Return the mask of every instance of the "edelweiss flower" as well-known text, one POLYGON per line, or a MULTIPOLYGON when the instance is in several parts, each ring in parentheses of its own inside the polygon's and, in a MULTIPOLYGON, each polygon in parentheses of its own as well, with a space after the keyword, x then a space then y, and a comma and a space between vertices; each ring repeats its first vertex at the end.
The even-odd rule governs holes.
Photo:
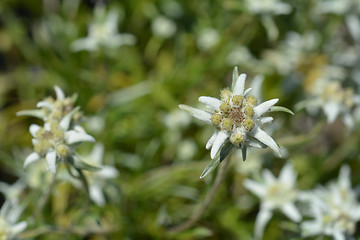
POLYGON ((95 51, 101 47, 116 48, 125 45, 133 45, 137 39, 131 34, 126 34, 128 33, 120 34, 118 32, 118 13, 112 9, 107 15, 105 8, 101 5, 97 5, 94 10, 94 21, 90 24, 88 32, 88 37, 79 39, 75 41, 71 44, 71 49, 74 51, 82 51, 80 50, 95 51))
MULTIPOLYGON (((206 149, 211 149, 211 158, 214 158, 225 143, 229 142, 236 147, 243 150, 243 159, 246 160, 246 152, 247 146, 262 148, 268 146, 280 156, 281 149, 272 138, 260 128, 263 124, 271 122, 274 118, 270 117, 262 117, 267 111, 275 111, 273 107, 278 101, 278 99, 274 99, 258 104, 258 98, 249 95, 250 89, 245 89, 246 74, 239 75, 236 67, 234 71, 232 89, 225 88, 221 92, 221 99, 217 99, 212 97, 203 96, 199 97, 199 102, 206 104, 210 111, 199 110, 186 105, 179 105, 180 108, 188 112, 196 118, 214 126, 215 129, 213 134, 206 145, 206 149)), ((285 111, 284 108, 278 111, 285 111)), ((288 110, 286 112, 292 112, 288 110)))
POLYGON ((22 208, 18 206, 16 207, 11 206, 10 202, 6 201, 5 201, 1 208, 0 213, 0 239, 3 240, 9 240, 16 239, 16 236, 27 228, 27 224, 25 221, 19 222, 17 222, 22 212, 22 208))
POLYGON ((297 175, 294 170, 292 165, 288 164, 284 166, 279 175, 279 177, 277 180, 274 176, 269 170, 265 169, 262 174, 264 183, 259 183, 248 179, 244 181, 244 186, 260 198, 261 202, 260 210, 257 216, 255 224, 255 237, 261 239, 266 225, 271 218, 273 210, 279 209, 289 218, 293 221, 298 222, 301 220, 301 216, 299 212, 294 203, 297 197, 296 183, 296 179, 297 175))
POLYGON ((302 199, 308 201, 310 204, 310 210, 308 214, 315 219, 314 220, 306 221, 301 224, 301 226, 304 236, 311 236, 324 234, 332 237, 337 240, 344 240, 349 238, 345 237, 355 233, 357 223, 360 219, 360 205, 358 201, 355 192, 351 189, 350 170, 349 166, 343 166, 340 171, 339 177, 337 182, 331 184, 326 187, 319 187, 313 191, 303 194, 302 199))
POLYGON ((40 127, 39 125, 33 124, 30 127, 30 132, 34 138, 33 137, 34 152, 32 153, 25 159, 24 166, 25 167, 31 163, 38 160, 42 158, 46 158, 49 170, 55 173, 56 171, 57 160, 64 161, 69 156, 71 156, 74 149, 79 143, 88 141, 89 142, 95 142, 94 138, 86 133, 83 128, 79 126, 75 126, 73 130, 68 130, 69 125, 62 124, 65 118, 59 124, 55 122, 49 123, 45 123, 44 127, 40 127))
MULTIPOLYGON (((116 178, 119 174, 118 170, 114 166, 102 165, 102 161, 104 152, 104 146, 101 144, 96 144, 93 149, 91 153, 87 156, 80 156, 81 160, 85 163, 100 169, 100 170, 92 172, 88 171, 84 171, 84 173, 88 182, 89 188, 89 192, 91 200, 95 202, 99 206, 105 206, 105 198, 103 192, 104 186, 106 186, 106 179, 116 178)), ((81 182, 77 182, 72 178, 69 180, 77 187, 81 188, 82 186, 81 182)), ((74 156, 77 157, 79 156, 74 156)))
POLYGON ((31 125, 29 129, 33 137, 34 152, 32 153, 25 159, 24 166, 25 167, 29 164, 42 158, 46 158, 48 165, 48 169, 55 173, 57 160, 64 161, 68 156, 72 156, 73 149, 80 143, 86 141, 94 142, 95 140, 92 136, 88 135, 83 128, 75 124, 74 125, 74 120, 79 120, 81 116, 79 112, 79 107, 73 108, 76 97, 70 98, 66 98, 63 92, 59 87, 55 86, 55 88, 57 99, 48 98, 43 101, 41 101, 36 105, 42 109, 35 110, 21 111, 17 115, 28 115, 37 117, 45 120, 44 127, 34 124, 31 125))
POLYGON ((352 115, 353 109, 360 107, 360 95, 354 93, 353 89, 349 87, 342 87, 339 80, 343 78, 342 68, 334 67, 329 66, 323 70, 324 72, 324 76, 318 78, 314 86, 310 88, 310 95, 309 99, 299 102, 296 107, 299 109, 306 108, 309 113, 316 113, 321 108, 325 114, 327 118, 327 123, 332 123, 336 120, 338 116, 341 116, 346 126, 351 130, 354 126, 354 119, 352 115), (338 75, 340 78, 330 78, 330 73, 332 77, 338 75))

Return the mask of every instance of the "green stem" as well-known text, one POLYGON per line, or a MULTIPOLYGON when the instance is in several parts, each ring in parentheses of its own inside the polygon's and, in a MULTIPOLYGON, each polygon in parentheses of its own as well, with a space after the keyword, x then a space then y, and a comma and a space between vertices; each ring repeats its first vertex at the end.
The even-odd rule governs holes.
POLYGON ((169 232, 178 233, 176 232, 181 232, 189 228, 198 221, 208 208, 221 184, 225 177, 230 160, 230 158, 226 159, 222 165, 221 165, 216 177, 214 184, 199 209, 193 213, 193 214, 189 219, 182 223, 169 229, 169 232))

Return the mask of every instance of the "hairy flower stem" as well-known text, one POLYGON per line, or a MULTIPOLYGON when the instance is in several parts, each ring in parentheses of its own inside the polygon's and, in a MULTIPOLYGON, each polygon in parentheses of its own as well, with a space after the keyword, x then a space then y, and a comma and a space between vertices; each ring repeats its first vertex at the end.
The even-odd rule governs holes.
POLYGON ((176 232, 181 232, 189 228, 199 220, 203 215, 208 208, 221 184, 225 177, 230 160, 230 158, 227 158, 220 167, 213 185, 206 197, 204 201, 198 210, 194 212, 194 213, 189 219, 182 223, 169 229, 169 232, 178 233, 176 232))
POLYGON ((34 214, 35 217, 38 218, 42 212, 44 207, 48 200, 52 192, 56 182, 56 172, 52 177, 51 183, 48 188, 46 192, 42 196, 40 200, 36 210, 34 214))

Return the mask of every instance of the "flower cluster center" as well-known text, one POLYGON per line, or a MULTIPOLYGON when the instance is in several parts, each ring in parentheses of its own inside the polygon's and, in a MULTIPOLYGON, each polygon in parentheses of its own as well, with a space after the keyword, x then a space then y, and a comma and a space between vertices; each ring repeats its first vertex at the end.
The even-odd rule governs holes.
POLYGON ((252 96, 234 95, 229 89, 225 89, 221 91, 221 102, 219 110, 215 111, 211 117, 212 124, 218 129, 222 131, 226 131, 232 134, 230 140, 234 145, 238 147, 245 141, 246 133, 252 130, 255 124, 253 117, 254 115, 254 107, 257 103, 257 99, 252 96))

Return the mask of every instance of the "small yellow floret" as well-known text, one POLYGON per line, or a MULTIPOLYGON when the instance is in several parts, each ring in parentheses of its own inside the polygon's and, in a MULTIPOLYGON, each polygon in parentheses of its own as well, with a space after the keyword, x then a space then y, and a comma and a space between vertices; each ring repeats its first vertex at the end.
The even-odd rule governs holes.
POLYGON ((233 121, 229 118, 224 118, 221 123, 221 128, 222 130, 231 131, 233 126, 233 121))
POLYGON ((251 131, 253 128, 255 124, 253 120, 249 118, 247 118, 243 121, 243 125, 244 127, 247 131, 251 131))

